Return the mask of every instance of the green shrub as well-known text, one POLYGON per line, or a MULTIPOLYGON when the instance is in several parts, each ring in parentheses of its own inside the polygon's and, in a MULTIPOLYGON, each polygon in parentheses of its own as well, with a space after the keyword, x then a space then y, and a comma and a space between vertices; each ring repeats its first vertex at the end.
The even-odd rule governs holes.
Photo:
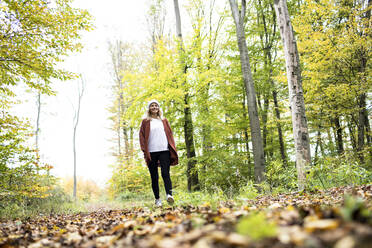
POLYGON ((216 189, 221 190, 230 197, 239 193, 239 189, 247 183, 250 177, 250 166, 247 162, 247 157, 245 153, 231 153, 228 149, 222 148, 208 153, 208 157, 200 157, 197 165, 199 180, 203 190, 212 193, 216 191, 216 189))
POLYGON ((265 217, 264 213, 260 212, 261 213, 254 213, 240 220, 236 227, 237 232, 243 235, 247 235, 249 236, 254 240, 259 240, 267 237, 271 237, 276 236, 277 232, 277 228, 275 224, 275 223, 267 221, 266 217, 265 217))
POLYGON ((70 196, 65 193, 61 187, 56 186, 47 192, 48 196, 43 198, 37 197, 8 198, 7 200, 2 199, 0 202, 1 207, 0 210, 0 219, 6 219, 23 218, 30 217, 42 214, 49 215, 47 214, 72 213, 85 211, 84 202, 79 201, 75 202, 70 196))
POLYGON ((241 187, 238 195, 236 198, 239 200, 245 201, 251 199, 253 199, 259 195, 258 192, 257 188, 255 187, 253 182, 252 181, 248 181, 248 182, 245 186, 241 187))
POLYGON ((203 205, 205 206, 209 206, 215 209, 219 206, 220 203, 228 200, 227 196, 226 196, 222 190, 216 190, 214 193, 198 191, 194 192, 181 191, 177 191, 174 193, 175 203, 178 206, 183 206, 188 205, 199 206, 203 205))
POLYGON ((287 191, 296 190, 297 188, 297 172, 294 164, 292 163, 288 164, 288 166, 284 166, 282 160, 275 160, 267 163, 266 170, 266 185, 261 185, 260 189, 261 188, 264 193, 278 193, 287 191))
POLYGON ((372 172, 366 169, 359 164, 356 160, 348 159, 345 157, 326 157, 321 160, 316 164, 309 169, 307 177, 308 183, 310 187, 322 188, 327 189, 325 188, 335 187, 343 185, 359 185, 368 183, 372 182, 372 172))

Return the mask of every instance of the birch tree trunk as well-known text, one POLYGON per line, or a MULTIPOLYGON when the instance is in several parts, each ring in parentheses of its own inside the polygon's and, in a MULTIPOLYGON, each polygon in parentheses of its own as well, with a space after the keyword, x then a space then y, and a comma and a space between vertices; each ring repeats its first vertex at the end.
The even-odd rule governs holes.
MULTIPOLYGON (((187 173, 188 191, 200 190, 200 186, 198 177, 198 173, 195 166, 196 164, 195 155, 196 157, 193 136, 193 127, 192 116, 190 107, 189 102, 189 94, 187 88, 184 97, 184 132, 186 147, 188 161, 187 164, 187 173)), ((178 41, 178 48, 180 56, 180 63, 184 74, 186 74, 188 68, 184 60, 184 50, 181 27, 181 20, 179 8, 178 0, 174 0, 174 4, 176 21, 176 29, 178 41)), ((186 82, 183 83, 186 85, 186 82)))
POLYGON ((77 109, 75 110, 73 122, 74 122, 73 127, 73 150, 74 170, 74 178, 73 193, 73 197, 76 201, 77 184, 76 167, 77 167, 76 150, 76 136, 77 128, 79 121, 80 112, 81 102, 83 95, 85 87, 85 83, 82 77, 83 76, 80 76, 81 82, 81 86, 79 83, 78 86, 78 100, 77 109))
MULTIPOLYGON (((165 22, 166 16, 166 9, 165 5, 164 0, 152 0, 152 2, 150 6, 146 16, 147 28, 150 36, 151 42, 151 47, 152 55, 154 56, 156 51, 156 47, 159 41, 163 39, 164 37, 165 22)), ((155 69, 157 69, 157 65, 155 65, 155 69)))
POLYGON ((111 55, 113 71, 113 77, 115 81, 115 91, 117 102, 116 106, 117 116, 115 121, 117 125, 116 127, 117 137, 117 148, 118 152, 117 156, 120 163, 124 161, 124 159, 127 165, 133 157, 133 153, 129 145, 129 137, 128 133, 130 127, 128 123, 129 122, 122 118, 130 103, 126 102, 123 95, 123 90, 125 87, 125 82, 123 82, 123 77, 122 72, 126 70, 130 70, 131 64, 132 66, 131 56, 134 56, 130 52, 132 48, 130 44, 118 40, 113 43, 109 43, 110 47, 109 51, 111 55), (124 152, 122 151, 124 147, 124 152))
MULTIPOLYGON (((369 134, 370 130, 368 115, 367 106, 367 94, 364 92, 359 95, 357 100, 359 108, 358 115, 358 122, 357 126, 358 134, 358 139, 357 148, 358 154, 362 163, 364 163, 364 157, 363 150, 365 146, 365 137, 366 135, 367 144, 370 146, 371 139, 369 134)), ((360 60, 359 73, 363 75, 362 78, 362 84, 367 85, 368 72, 366 74, 367 65, 369 57, 364 55, 369 54, 365 51, 368 49, 362 46, 359 53, 360 55, 360 60)), ((370 9, 372 2, 371 0, 365 2, 368 9, 365 14, 364 18, 370 20, 371 13, 371 9, 370 9)), ((365 28, 365 29, 370 28, 370 23, 369 21, 365 28)), ((362 33, 362 36, 368 35, 367 31, 366 33, 362 33)))
POLYGON ((264 156, 263 143, 261 135, 260 122, 258 116, 256 99, 256 95, 250 65, 247 46, 245 38, 244 27, 245 8, 246 4, 245 0, 242 0, 242 7, 240 12, 237 5, 236 0, 229 0, 232 13, 236 28, 237 40, 240 54, 241 66, 246 93, 247 97, 248 107, 248 113, 250 122, 251 132, 251 136, 253 148, 254 166, 254 170, 255 180, 258 184, 265 180, 265 161, 264 156))
POLYGON ((289 94, 292 117, 293 132, 294 136, 298 182, 300 191, 306 186, 305 170, 306 166, 311 162, 309 137, 307 125, 307 121, 305 111, 305 107, 302 84, 299 56, 297 46, 292 27, 286 2, 286 0, 274 0, 274 5, 281 36, 284 46, 284 50, 286 65, 287 77, 289 89, 289 94))
POLYGON ((118 40, 117 39, 114 43, 109 42, 109 50, 111 57, 113 72, 114 81, 115 81, 114 89, 116 100, 115 102, 116 114, 115 124, 114 125, 117 137, 117 157, 121 159, 121 149, 122 151, 121 144, 121 129, 122 123, 121 125, 122 105, 122 79, 120 76, 120 71, 122 68, 122 49, 121 51, 122 42, 118 40))
POLYGON ((122 104, 123 99, 122 88, 122 78, 120 75, 120 71, 122 68, 122 54, 121 41, 116 41, 116 54, 113 54, 113 60, 114 70, 116 78, 118 94, 117 115, 117 119, 118 125, 117 129, 118 143, 118 155, 120 159, 121 157, 121 132, 120 130, 122 125, 121 121, 122 111, 122 104))
POLYGON ((36 123, 35 140, 37 153, 39 156, 39 139, 40 127, 40 123, 41 105, 41 93, 42 92, 38 91, 37 100, 37 118, 36 123))

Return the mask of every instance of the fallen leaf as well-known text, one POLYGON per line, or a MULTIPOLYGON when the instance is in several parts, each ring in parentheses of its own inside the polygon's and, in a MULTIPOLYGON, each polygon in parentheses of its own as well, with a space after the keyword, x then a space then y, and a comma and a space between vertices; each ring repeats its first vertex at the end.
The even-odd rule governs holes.
POLYGON ((304 227, 307 232, 313 232, 316 230, 331 230, 337 228, 339 225, 339 220, 333 219, 320 219, 322 220, 317 220, 309 221, 305 222, 304 227))

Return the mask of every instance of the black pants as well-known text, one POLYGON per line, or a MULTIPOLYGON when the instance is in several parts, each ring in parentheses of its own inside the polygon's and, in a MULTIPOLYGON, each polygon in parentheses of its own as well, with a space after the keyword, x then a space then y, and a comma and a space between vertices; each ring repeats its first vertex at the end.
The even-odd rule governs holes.
POLYGON ((156 199, 159 199, 159 190, 158 177, 159 179, 158 172, 158 162, 160 162, 161 169, 161 173, 163 180, 165 188, 166 193, 172 195, 172 185, 169 172, 170 170, 170 152, 168 151, 161 151, 159 152, 152 152, 150 153, 151 157, 151 161, 148 167, 150 172, 152 184, 152 188, 154 195, 156 199))

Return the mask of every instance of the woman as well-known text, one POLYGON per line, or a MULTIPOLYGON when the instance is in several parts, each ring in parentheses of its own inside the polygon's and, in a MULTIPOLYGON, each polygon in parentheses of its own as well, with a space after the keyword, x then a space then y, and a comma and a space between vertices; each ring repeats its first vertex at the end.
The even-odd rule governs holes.
POLYGON ((178 165, 178 157, 173 135, 168 120, 162 117, 162 113, 160 109, 158 101, 152 99, 147 106, 147 117, 142 120, 139 136, 141 149, 144 153, 145 160, 150 172, 152 184, 152 188, 155 198, 155 205, 161 208, 162 204, 159 196, 158 173, 158 166, 161 166, 161 173, 164 183, 165 189, 167 196, 167 202, 171 204, 175 201, 172 195, 172 185, 169 172, 170 168, 170 165, 178 165))

